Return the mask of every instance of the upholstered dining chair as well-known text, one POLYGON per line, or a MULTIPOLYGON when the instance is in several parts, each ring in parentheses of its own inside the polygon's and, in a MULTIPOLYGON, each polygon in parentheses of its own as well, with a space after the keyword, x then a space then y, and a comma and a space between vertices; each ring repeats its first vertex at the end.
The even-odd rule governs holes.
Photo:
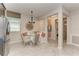
POLYGON ((40 32, 39 34, 39 38, 40 44, 45 43, 46 39, 46 37, 45 39, 46 35, 45 32, 40 32))
POLYGON ((30 36, 28 36, 28 32, 23 32, 25 33, 21 33, 21 38, 24 45, 27 45, 25 44, 30 42, 30 36))
POLYGON ((21 33, 21 35, 22 41, 24 45, 29 44, 35 45, 35 37, 36 37, 34 33, 32 32, 23 32, 25 33, 21 33))

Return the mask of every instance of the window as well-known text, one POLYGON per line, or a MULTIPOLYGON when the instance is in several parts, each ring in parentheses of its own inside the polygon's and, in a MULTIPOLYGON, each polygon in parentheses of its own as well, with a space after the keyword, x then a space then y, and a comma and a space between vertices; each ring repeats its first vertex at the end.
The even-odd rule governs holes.
POLYGON ((20 18, 7 17, 8 20, 10 24, 10 32, 13 32, 20 31, 20 18))

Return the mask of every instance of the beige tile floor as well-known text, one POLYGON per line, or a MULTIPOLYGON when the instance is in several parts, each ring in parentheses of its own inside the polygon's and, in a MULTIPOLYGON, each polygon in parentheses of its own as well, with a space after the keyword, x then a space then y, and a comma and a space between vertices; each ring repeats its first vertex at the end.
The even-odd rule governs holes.
POLYGON ((48 44, 44 44, 36 46, 28 46, 30 45, 25 46, 21 43, 16 43, 18 44, 11 44, 10 47, 10 51, 8 56, 78 56, 79 54, 79 47, 78 47, 71 45, 65 45, 63 49, 61 50, 60 51, 57 47, 57 44, 54 43, 50 44, 52 43, 48 44))

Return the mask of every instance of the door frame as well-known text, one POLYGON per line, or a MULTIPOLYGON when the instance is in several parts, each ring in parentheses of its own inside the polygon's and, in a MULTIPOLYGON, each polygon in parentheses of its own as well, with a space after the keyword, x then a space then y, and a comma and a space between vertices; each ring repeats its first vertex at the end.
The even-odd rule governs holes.
MULTIPOLYGON (((51 16, 48 16, 47 20, 47 36, 48 34, 48 21, 49 19, 48 18, 54 16, 58 17, 57 16, 57 14, 55 14, 51 16)), ((56 34, 55 33, 54 37, 55 35, 54 40, 56 40, 56 34)), ((56 19, 55 18, 55 20, 56 20, 56 19)), ((56 30, 55 31, 56 33, 56 30)))

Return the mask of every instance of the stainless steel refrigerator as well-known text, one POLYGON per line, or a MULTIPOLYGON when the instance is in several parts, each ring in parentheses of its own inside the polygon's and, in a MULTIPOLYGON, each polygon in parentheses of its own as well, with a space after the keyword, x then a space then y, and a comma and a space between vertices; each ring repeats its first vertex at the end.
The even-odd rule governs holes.
POLYGON ((8 45, 9 39, 9 23, 7 19, 6 17, 5 19, 5 11, 6 9, 4 5, 2 4, 4 3, 0 3, 0 56, 3 55, 1 56, 8 55, 9 51, 9 43, 8 45))
POLYGON ((7 19, 3 17, 0 17, 0 54, 3 56, 8 55, 9 51, 9 43, 8 45, 9 41, 9 23, 7 19))

